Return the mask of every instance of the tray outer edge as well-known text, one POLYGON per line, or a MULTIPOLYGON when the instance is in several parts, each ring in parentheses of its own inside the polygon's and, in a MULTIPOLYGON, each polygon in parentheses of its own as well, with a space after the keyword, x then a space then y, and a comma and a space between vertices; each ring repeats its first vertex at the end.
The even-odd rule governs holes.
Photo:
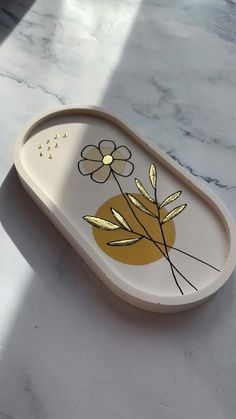
POLYGON ((114 293, 126 301, 139 307, 147 310, 159 312, 180 312, 195 307, 208 299, 217 292, 231 275, 235 266, 236 242, 236 230, 235 223, 229 211, 215 195, 204 185, 186 170, 177 163, 157 146, 137 132, 134 128, 127 124, 114 113, 98 107, 79 107, 75 105, 66 105, 40 114, 29 121, 19 134, 14 149, 14 163, 23 187, 41 209, 92 269, 114 293), (81 238, 80 243, 76 240, 72 225, 71 226, 57 208, 53 208, 52 203, 43 192, 38 188, 24 168, 21 158, 21 150, 26 137, 35 126, 43 120, 53 116, 60 112, 88 114, 106 119, 123 129, 134 138, 143 147, 161 161, 162 164, 180 177, 182 182, 187 183, 189 187, 198 193, 209 205, 215 209, 224 224, 229 242, 229 254, 224 268, 218 278, 212 284, 196 293, 181 296, 163 297, 157 298, 157 297, 134 288, 126 284, 126 287, 120 288, 115 282, 110 279, 111 275, 114 277, 114 273, 106 266, 101 267, 99 260, 95 261, 89 254, 89 247, 85 241, 81 238))

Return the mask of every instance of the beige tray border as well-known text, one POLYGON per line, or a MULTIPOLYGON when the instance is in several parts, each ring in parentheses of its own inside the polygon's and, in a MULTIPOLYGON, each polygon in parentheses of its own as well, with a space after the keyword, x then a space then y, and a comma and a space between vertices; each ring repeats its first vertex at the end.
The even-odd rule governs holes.
POLYGON ((114 293, 126 301, 139 307, 147 310, 159 312, 175 312, 187 310, 204 302, 218 291, 228 279, 232 273, 236 263, 236 230, 234 221, 229 211, 213 193, 186 170, 180 166, 170 157, 157 146, 140 134, 132 127, 119 118, 116 114, 98 107, 79 107, 76 105, 70 105, 53 109, 45 112, 35 117, 23 128, 18 137, 14 149, 14 163, 21 182, 24 188, 42 210, 93 270, 114 293), (204 200, 215 210, 222 221, 226 231, 229 244, 229 253, 224 267, 215 281, 207 287, 193 294, 167 297, 153 295, 135 288, 126 283, 121 284, 116 282, 118 277, 114 278, 114 272, 106 266, 101 266, 99 258, 95 254, 91 258, 91 252, 89 247, 82 237, 78 240, 73 227, 58 209, 52 203, 44 193, 34 182, 25 169, 21 156, 21 151, 27 137, 37 124, 49 118, 61 114, 73 113, 98 117, 102 118, 111 122, 122 129, 157 159, 170 171, 177 176, 204 200))

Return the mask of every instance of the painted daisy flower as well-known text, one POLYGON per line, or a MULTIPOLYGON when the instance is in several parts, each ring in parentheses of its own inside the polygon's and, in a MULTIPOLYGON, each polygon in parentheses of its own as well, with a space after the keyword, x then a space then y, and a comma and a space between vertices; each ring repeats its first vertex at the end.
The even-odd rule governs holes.
POLYGON ((125 146, 117 146, 113 141, 109 140, 103 140, 99 142, 98 146, 90 145, 84 147, 81 153, 82 160, 78 161, 78 168, 80 173, 85 176, 90 176, 93 181, 100 183, 105 183, 109 178, 112 173, 117 175, 126 177, 130 176, 134 169, 134 165, 129 160, 131 157, 131 153, 129 149, 125 146))

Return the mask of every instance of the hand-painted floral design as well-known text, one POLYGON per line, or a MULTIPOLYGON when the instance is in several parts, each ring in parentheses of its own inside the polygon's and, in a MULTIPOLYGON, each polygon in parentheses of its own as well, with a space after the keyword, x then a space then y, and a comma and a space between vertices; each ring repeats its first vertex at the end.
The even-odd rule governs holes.
POLYGON ((172 261, 169 250, 174 250, 203 264, 209 268, 219 271, 217 268, 205 261, 181 249, 174 246, 167 242, 163 225, 171 221, 185 210, 186 204, 179 205, 168 211, 163 215, 162 208, 173 204, 180 196, 183 191, 178 191, 170 194, 161 202, 158 201, 158 187, 157 170, 154 164, 150 164, 148 176, 152 190, 151 194, 146 188, 139 179, 135 178, 135 183, 138 190, 141 195, 145 200, 143 204, 138 197, 133 194, 124 191, 117 177, 122 176, 127 177, 131 175, 134 169, 133 163, 129 161, 131 157, 131 152, 125 145, 117 146, 112 140, 101 140, 97 146, 91 145, 84 147, 81 153, 82 160, 78 161, 78 168, 80 173, 84 176, 90 176, 93 181, 100 183, 104 183, 111 177, 117 185, 123 200, 128 206, 129 214, 131 217, 131 222, 125 218, 124 208, 120 213, 116 208, 110 208, 112 220, 110 220, 91 215, 84 215, 84 220, 97 229, 107 232, 109 237, 109 232, 120 231, 128 233, 132 236, 108 241, 105 245, 117 248, 135 246, 142 241, 145 243, 149 242, 159 250, 168 263, 174 280, 178 289, 183 296, 184 292, 180 284, 178 276, 188 284, 195 292, 199 289, 187 279, 172 261), (146 229, 146 222, 141 221, 140 217, 134 210, 135 207, 147 217, 152 217, 156 222, 156 227, 160 232, 160 240, 154 239, 154 234, 146 229), (142 232, 137 232, 132 224, 134 221, 142 228, 142 232), (148 202, 152 204, 152 211, 148 207, 148 202))
POLYGON ((108 180, 112 173, 120 176, 127 177, 131 175, 134 169, 134 165, 129 161, 131 157, 131 153, 126 146, 120 146, 116 147, 116 145, 113 141, 109 140, 103 140, 99 142, 98 146, 90 145, 87 146, 82 150, 81 155, 83 159, 79 161, 78 168, 81 174, 85 176, 90 176, 93 181, 100 183, 104 183, 108 180))

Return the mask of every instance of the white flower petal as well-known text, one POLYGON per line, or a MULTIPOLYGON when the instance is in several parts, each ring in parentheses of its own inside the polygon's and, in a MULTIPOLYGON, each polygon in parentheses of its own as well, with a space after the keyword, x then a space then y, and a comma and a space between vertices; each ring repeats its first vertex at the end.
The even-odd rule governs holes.
POLYGON ((104 165, 95 172, 91 175, 92 180, 99 183, 105 183, 108 179, 110 175, 111 171, 110 166, 108 165, 104 165))
POLYGON ((111 155, 115 149, 116 147, 115 143, 113 141, 107 140, 102 140, 99 144, 99 146, 98 146, 103 156, 107 155, 111 155))
POLYGON ((102 163, 101 161, 93 161, 84 159, 84 160, 79 161, 78 166, 78 168, 81 174, 84 175, 89 175, 96 171, 97 170, 104 165, 102 163))
POLYGON ((134 169, 134 165, 130 162, 125 160, 114 160, 112 164, 111 165, 111 169, 117 174, 121 176, 127 177, 131 175, 134 169))
POLYGON ((116 150, 112 153, 112 157, 115 159, 118 159, 129 160, 131 156, 131 153, 129 149, 125 146, 120 146, 115 149, 116 150))
POLYGON ((81 153, 81 156, 86 159, 90 160, 101 161, 103 157, 100 151, 97 146, 91 145, 85 146, 81 153))

